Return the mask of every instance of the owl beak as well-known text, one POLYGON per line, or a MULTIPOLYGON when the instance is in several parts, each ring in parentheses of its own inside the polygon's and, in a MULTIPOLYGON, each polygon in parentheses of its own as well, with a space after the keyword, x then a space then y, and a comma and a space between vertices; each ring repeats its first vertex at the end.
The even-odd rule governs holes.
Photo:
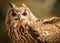
POLYGON ((20 20, 20 16, 19 15, 13 20, 20 20))
POLYGON ((18 16, 18 20, 20 20, 20 16, 18 16))

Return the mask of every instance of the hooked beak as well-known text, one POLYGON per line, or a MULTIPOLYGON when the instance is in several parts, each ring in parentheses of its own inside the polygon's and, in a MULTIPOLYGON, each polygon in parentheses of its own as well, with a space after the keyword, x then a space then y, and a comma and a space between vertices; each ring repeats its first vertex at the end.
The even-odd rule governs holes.
POLYGON ((16 20, 20 20, 20 16, 19 15, 14 19, 16 20))
POLYGON ((20 16, 18 16, 18 20, 20 20, 20 16))

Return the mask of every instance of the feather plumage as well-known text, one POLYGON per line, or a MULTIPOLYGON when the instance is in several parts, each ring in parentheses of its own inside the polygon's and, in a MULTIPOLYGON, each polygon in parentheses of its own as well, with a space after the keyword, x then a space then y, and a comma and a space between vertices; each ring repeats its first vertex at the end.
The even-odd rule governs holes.
POLYGON ((11 3, 9 3, 11 7, 8 12, 6 16, 6 21, 5 21, 8 33, 8 34, 13 41, 15 43, 60 43, 60 18, 56 17, 54 17, 46 19, 40 19, 36 17, 32 14, 30 10, 26 5, 22 4, 23 6, 19 8, 18 7, 17 8, 15 4, 11 3))

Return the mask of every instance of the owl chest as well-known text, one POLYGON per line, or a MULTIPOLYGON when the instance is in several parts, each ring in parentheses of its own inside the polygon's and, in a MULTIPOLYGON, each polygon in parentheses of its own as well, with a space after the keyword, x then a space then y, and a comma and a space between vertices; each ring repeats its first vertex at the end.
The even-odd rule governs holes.
POLYGON ((9 29, 8 34, 13 41, 15 43, 37 43, 35 39, 31 36, 30 32, 27 31, 29 30, 24 30, 24 27, 21 26, 17 27, 13 27, 13 26, 9 29))

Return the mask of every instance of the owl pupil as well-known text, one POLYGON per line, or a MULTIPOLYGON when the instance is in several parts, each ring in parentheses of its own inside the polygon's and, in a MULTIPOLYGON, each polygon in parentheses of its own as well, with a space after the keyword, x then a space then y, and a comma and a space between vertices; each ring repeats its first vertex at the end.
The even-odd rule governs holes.
POLYGON ((16 13, 12 13, 12 16, 16 16, 17 14, 16 13))
POLYGON ((25 12, 21 15, 26 16, 28 14, 25 12))

